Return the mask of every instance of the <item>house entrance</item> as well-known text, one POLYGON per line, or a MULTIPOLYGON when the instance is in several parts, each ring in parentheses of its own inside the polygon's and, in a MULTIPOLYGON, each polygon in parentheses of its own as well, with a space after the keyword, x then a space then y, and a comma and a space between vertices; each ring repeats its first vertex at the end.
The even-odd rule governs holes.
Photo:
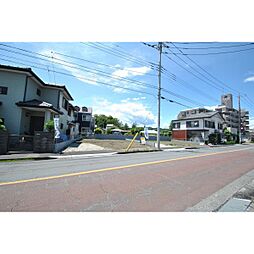
POLYGON ((44 125, 44 117, 38 116, 31 116, 30 121, 30 131, 31 135, 34 135, 34 131, 43 131, 44 125))

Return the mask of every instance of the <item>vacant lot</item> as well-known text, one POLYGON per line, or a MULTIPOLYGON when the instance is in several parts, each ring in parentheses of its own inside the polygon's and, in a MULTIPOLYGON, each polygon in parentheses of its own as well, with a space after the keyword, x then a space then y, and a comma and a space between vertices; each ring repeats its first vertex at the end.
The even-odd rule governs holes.
MULTIPOLYGON (((83 143, 91 144, 102 147, 106 150, 115 151, 123 151, 127 148, 130 143, 130 141, 124 140, 107 140, 89 139, 83 139, 82 142, 83 143)), ((147 145, 143 145, 138 142, 134 142, 130 150, 130 151, 139 150, 154 150, 154 148, 147 145)))

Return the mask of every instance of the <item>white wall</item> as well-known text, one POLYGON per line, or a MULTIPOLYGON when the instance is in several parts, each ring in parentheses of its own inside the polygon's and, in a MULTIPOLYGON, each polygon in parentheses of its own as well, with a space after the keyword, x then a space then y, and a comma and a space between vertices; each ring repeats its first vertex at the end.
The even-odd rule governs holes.
POLYGON ((22 101, 23 99, 25 88, 26 75, 18 73, 0 70, 0 86, 7 87, 8 87, 7 95, 1 94, 0 95, 0 100, 2 103, 2 105, 0 105, 0 118, 4 118, 5 124, 6 127, 9 133, 14 134, 19 134, 20 132, 21 112, 22 114, 21 108, 16 105, 16 102, 22 101))

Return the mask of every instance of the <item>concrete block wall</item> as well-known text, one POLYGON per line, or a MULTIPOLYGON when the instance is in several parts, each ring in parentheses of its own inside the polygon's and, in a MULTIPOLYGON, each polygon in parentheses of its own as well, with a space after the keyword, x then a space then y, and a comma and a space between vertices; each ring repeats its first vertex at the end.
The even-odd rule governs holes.
POLYGON ((48 132, 44 132, 38 131, 38 132, 36 131, 34 135, 33 151, 37 153, 50 153, 54 152, 54 133, 48 132))
POLYGON ((0 154, 5 154, 7 153, 8 143, 8 132, 6 131, 0 130, 0 154))

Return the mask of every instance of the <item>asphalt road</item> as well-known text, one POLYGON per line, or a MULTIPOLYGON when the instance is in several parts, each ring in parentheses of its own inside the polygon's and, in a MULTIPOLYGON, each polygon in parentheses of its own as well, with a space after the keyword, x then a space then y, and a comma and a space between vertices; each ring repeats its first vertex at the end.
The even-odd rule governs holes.
POLYGON ((193 206, 243 175, 254 169, 254 146, 250 145, 207 148, 179 151, 170 150, 161 152, 126 154, 116 154, 111 156, 91 158, 66 158, 53 160, 35 161, 23 161, 12 163, 0 163, 0 211, 182 211, 193 206))

